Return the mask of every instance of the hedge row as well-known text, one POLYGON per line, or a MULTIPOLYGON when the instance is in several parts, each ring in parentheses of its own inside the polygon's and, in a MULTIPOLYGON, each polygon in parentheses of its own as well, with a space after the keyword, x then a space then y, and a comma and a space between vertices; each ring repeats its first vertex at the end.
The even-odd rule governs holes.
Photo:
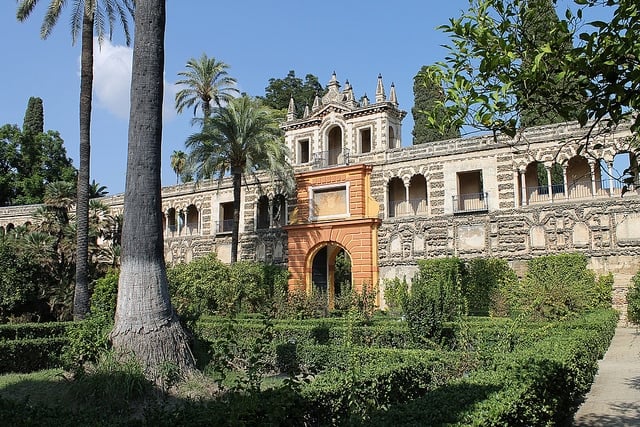
POLYGON ((473 372, 467 377, 456 380, 420 398, 403 405, 394 406, 389 411, 376 414, 376 424, 381 425, 474 425, 481 426, 568 425, 582 397, 589 389, 597 370, 597 361, 605 352, 615 331, 617 315, 613 310, 604 310, 571 322, 561 322, 550 326, 548 336, 530 344, 517 346, 512 353, 496 352, 493 361, 484 369, 473 372))
MULTIPOLYGON (((343 360, 350 361, 347 368, 342 366, 315 377, 310 383, 304 379, 291 382, 286 386, 257 393, 229 393, 220 401, 189 404, 166 412, 147 413, 146 422, 153 425, 167 426, 180 424, 216 426, 221 425, 274 425, 289 426, 312 425, 316 426, 347 425, 355 420, 368 419, 376 410, 417 398, 463 374, 466 368, 465 362, 455 353, 382 349, 376 357, 376 349, 352 348, 350 353, 347 349, 342 349, 343 360), (352 359, 355 353, 357 359, 367 360, 371 363, 361 363, 352 359), (361 352, 369 353, 362 357, 361 352)), ((325 353, 330 347, 323 346, 325 353)))
MULTIPOLYGON (((414 347, 405 322, 394 321, 371 325, 357 325, 349 326, 345 321, 339 322, 275 322, 268 331, 273 337, 272 341, 277 343, 288 342, 306 346, 322 344, 331 345, 345 345, 349 343, 354 345, 389 348, 410 348, 414 347)), ((255 339, 265 333, 265 325, 260 321, 232 321, 198 323, 196 329, 196 335, 205 341, 212 341, 228 335, 230 331, 234 331, 233 336, 240 346, 247 342, 255 339)))
POLYGON ((51 337, 49 338, 40 338, 5 341, 0 341, 0 373, 17 372, 24 373, 47 369, 60 366, 59 357, 62 351, 63 346, 68 343, 67 337, 51 337))
POLYGON ((0 324, 0 341, 42 338, 59 337, 65 335, 68 327, 73 322, 51 322, 47 323, 35 323, 13 324, 0 324))

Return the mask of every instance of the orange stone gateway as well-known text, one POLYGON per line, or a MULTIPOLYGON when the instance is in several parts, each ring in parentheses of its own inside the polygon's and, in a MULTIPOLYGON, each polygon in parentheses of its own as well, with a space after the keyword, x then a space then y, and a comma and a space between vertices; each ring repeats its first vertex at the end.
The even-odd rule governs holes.
POLYGON ((342 248, 349 256, 351 261, 352 283, 355 290, 361 293, 363 285, 377 287, 378 275, 377 230, 380 224, 378 202, 371 197, 370 176, 373 167, 363 164, 343 166, 300 173, 296 175, 297 187, 297 207, 292 216, 289 225, 284 227, 288 235, 288 266, 290 274, 289 288, 311 292, 314 284, 325 283, 331 307, 335 295, 334 272, 336 255, 342 248))

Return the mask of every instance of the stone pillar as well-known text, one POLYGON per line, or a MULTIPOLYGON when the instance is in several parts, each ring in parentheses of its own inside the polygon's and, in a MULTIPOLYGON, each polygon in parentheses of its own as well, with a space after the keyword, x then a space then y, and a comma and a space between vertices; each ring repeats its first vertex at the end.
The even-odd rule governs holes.
POLYGON ((614 189, 613 168, 613 161, 608 161, 607 164, 609 179, 608 177, 609 183, 609 197, 613 196, 614 189))
POLYGON ((429 176, 425 176, 426 196, 426 207, 427 211, 426 214, 430 216, 431 210, 431 195, 430 197, 431 191, 430 178, 429 176))
POLYGON ((413 214, 411 207, 410 200, 410 182, 408 183, 403 181, 405 189, 405 202, 404 213, 405 215, 409 215, 413 214))
POLYGON ((547 185, 548 189, 548 195, 550 202, 553 202, 553 195, 552 180, 551 169, 552 165, 548 167, 545 163, 545 168, 547 176, 547 181, 548 181, 547 185))
POLYGON ((165 236, 168 236, 169 234, 169 210, 167 209, 164 213, 164 218, 165 222, 164 227, 165 236))
POLYGON ((521 182, 521 205, 523 206, 527 206, 528 204, 527 197, 526 176, 526 169, 524 170, 519 170, 521 182))
POLYGON ((589 161, 589 165, 591 172, 591 187, 592 197, 596 197, 596 185, 595 172, 596 162, 594 161, 589 161))
POLYGON ((562 167, 563 173, 563 187, 565 199, 568 199, 569 197, 568 179, 567 174, 568 165, 564 164, 562 167))

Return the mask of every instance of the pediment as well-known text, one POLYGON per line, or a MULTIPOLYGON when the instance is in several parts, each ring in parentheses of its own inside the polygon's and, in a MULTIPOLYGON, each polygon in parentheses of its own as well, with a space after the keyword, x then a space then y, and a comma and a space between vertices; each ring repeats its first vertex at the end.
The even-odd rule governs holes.
POLYGON ((352 110, 342 104, 332 103, 322 107, 322 108, 318 110, 313 112, 310 116, 312 118, 321 118, 326 116, 331 113, 344 114, 349 112, 352 110))

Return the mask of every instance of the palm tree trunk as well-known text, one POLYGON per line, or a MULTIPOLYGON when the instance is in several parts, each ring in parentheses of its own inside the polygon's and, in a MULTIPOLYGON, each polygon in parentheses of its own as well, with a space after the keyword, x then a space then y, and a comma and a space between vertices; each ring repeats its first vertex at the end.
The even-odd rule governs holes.
POLYGON ((169 296, 163 250, 160 167, 161 162, 162 112, 164 54, 165 0, 138 0, 136 4, 134 53, 133 57, 127 169, 122 240, 121 266, 114 328, 111 334, 113 348, 121 355, 134 355, 144 367, 148 376, 154 379, 159 380, 159 365, 167 363, 172 364, 185 374, 194 368, 194 360, 188 345, 188 339, 172 307, 169 296))
POLYGON ((77 183, 76 217, 77 227, 76 281, 75 285, 73 314, 75 320, 83 319, 89 311, 88 268, 89 197, 90 155, 90 130, 92 99, 93 65, 93 14, 84 11, 81 46, 81 71, 79 117, 80 138, 79 149, 79 167, 77 183))
POLYGON ((242 174, 234 169, 232 172, 233 200, 233 221, 232 232, 231 263, 237 262, 238 255, 239 237, 240 208, 241 204, 241 182, 242 174))

